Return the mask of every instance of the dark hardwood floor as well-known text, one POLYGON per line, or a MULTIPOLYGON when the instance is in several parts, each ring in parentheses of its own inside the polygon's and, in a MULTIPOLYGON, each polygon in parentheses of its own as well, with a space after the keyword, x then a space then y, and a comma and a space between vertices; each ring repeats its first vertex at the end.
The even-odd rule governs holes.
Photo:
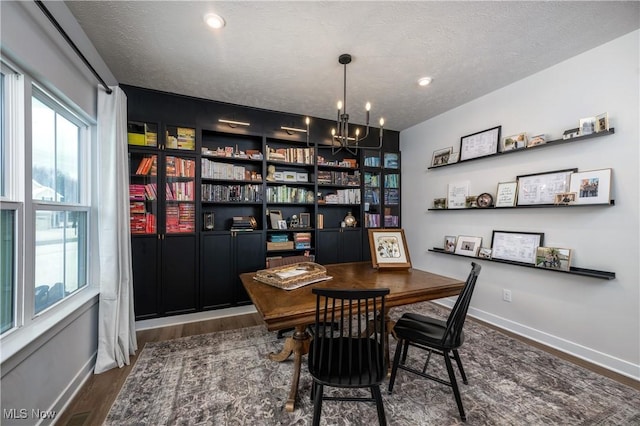
MULTIPOLYGON (((68 407, 57 420, 56 425, 61 426, 87 426, 102 425, 114 401, 144 346, 148 342, 156 342, 194 335, 253 326, 263 324, 260 315, 255 313, 238 316, 229 317, 152 329, 137 332, 138 346, 137 354, 132 357, 130 365, 119 369, 114 369, 98 375, 91 376, 68 407)), ((613 372, 575 357, 514 334, 505 331, 489 324, 479 321, 483 324, 540 349, 580 366, 617 381, 640 391, 640 382, 613 372)))
POLYGON ((102 425, 113 403, 145 344, 149 342, 156 342, 194 335, 202 334, 219 331, 235 329, 259 325, 263 323, 258 313, 239 316, 235 316, 139 331, 137 333, 138 352, 132 357, 130 365, 120 368, 116 368, 101 374, 91 376, 67 408, 57 420, 56 425, 63 426, 87 426, 102 425))

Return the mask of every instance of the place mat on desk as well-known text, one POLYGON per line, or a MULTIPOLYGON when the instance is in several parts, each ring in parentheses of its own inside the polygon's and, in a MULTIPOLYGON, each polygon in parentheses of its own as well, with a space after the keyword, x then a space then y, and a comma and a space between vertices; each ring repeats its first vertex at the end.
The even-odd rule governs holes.
POLYGON ((286 290, 292 290, 303 286, 322 281, 331 279, 332 277, 326 275, 326 270, 323 266, 313 262, 299 262, 293 264, 260 270, 256 272, 254 279, 260 282, 286 290))

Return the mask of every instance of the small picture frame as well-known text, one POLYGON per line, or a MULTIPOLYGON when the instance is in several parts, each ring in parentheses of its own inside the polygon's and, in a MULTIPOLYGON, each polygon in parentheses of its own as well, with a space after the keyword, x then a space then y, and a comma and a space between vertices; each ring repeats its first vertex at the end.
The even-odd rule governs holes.
POLYGON ((311 226, 310 223, 310 213, 306 213, 304 212, 299 214, 299 227, 304 228, 308 228, 311 226))
POLYGON ((514 182, 504 182, 498 183, 497 191, 495 201, 495 207, 513 207, 516 205, 517 195, 517 190, 518 184, 515 180, 514 182))
POLYGON ((477 200, 477 196, 475 195, 471 196, 467 196, 465 202, 465 208, 476 208, 478 207, 477 200))
POLYGON ((458 236, 454 253, 457 254, 472 257, 477 257, 478 252, 481 247, 482 243, 482 237, 464 236, 460 235, 462 236, 458 236))
MULTIPOLYGON (((271 209, 269 212, 269 216, 271 224, 271 229, 283 229, 279 227, 279 222, 283 219, 282 216, 282 212, 279 210, 275 210, 271 209)), ((286 226, 286 221, 285 224, 286 226)))
POLYGON ((436 150, 433 153, 431 167, 436 167, 448 164, 449 162, 450 156, 452 152, 452 147, 436 150))
POLYGON ((538 247, 536 254, 536 267, 559 270, 569 271, 570 269, 572 251, 571 249, 551 247, 538 247))
POLYGON ((573 192, 568 192, 566 193, 559 193, 555 195, 555 204, 558 205, 566 205, 575 204, 575 202, 577 198, 577 193, 573 192))
POLYGON ((487 259, 491 259, 491 255, 492 251, 491 248, 481 247, 478 253, 478 257, 480 258, 487 259))
POLYGON ((411 263, 408 249, 403 229, 387 229, 382 228, 378 229, 368 229, 371 257, 373 267, 378 269, 387 268, 406 269, 411 268, 411 263))
POLYGON ((595 126, 595 132, 597 133, 609 130, 609 126, 608 113, 604 113, 600 114, 595 117, 596 121, 595 126))
POLYGON ((527 148, 529 148, 545 144, 546 142, 546 136, 543 134, 539 134, 541 135, 537 135, 530 137, 527 143, 527 148))
POLYGON ((612 168, 571 173, 569 192, 575 192, 577 196, 574 204, 610 204, 610 195, 612 168))
POLYGON ((436 209, 446 209, 446 203, 447 199, 445 198, 435 198, 433 202, 433 208, 436 209))
POLYGON ((277 229, 283 230, 287 229, 287 224, 286 220, 278 220, 277 223, 278 228, 277 229))
POLYGON ((448 253, 454 253, 456 248, 456 244, 457 236, 445 236, 444 239, 444 251, 448 253))
POLYGON ((459 160, 459 152, 452 152, 449 157, 448 163, 446 164, 453 164, 458 162, 459 160))
POLYGON ((525 132, 503 138, 501 142, 500 151, 503 152, 520 149, 527 147, 527 134, 525 132))
POLYGON ((596 128, 596 118, 595 116, 593 117, 588 117, 580 119, 579 124, 579 128, 580 136, 590 135, 591 134, 595 132, 596 128))

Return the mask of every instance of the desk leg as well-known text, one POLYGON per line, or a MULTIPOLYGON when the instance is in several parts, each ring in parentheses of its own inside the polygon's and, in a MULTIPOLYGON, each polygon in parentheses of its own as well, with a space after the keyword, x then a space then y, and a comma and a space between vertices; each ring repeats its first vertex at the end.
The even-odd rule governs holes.
POLYGON ((290 392, 285 407, 286 411, 293 412, 295 408, 295 403, 298 390, 300 376, 301 372, 302 356, 308 353, 309 349, 310 337, 306 330, 306 326, 296 326, 293 336, 286 339, 283 349, 280 353, 276 354, 275 353, 269 354, 269 358, 274 361, 281 362, 285 361, 293 352, 294 358, 294 369, 290 392))

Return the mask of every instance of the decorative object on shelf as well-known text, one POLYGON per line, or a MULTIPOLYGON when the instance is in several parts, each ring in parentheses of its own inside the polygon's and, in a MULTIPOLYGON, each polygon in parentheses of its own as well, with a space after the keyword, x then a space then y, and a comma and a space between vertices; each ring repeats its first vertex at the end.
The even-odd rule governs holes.
POLYGON ((276 171, 276 167, 273 165, 269 165, 267 168, 267 173, 266 180, 269 181, 274 181, 276 180, 275 175, 276 171))
POLYGON ((579 135, 582 136, 589 135, 595 132, 596 123, 596 119, 595 116, 593 117, 588 117, 580 119, 579 124, 579 135))
POLYGON ((287 229, 287 224, 286 220, 278 220, 277 223, 278 228, 276 229, 283 230, 287 229))
POLYGON ((491 155, 497 153, 498 145, 500 138, 501 130, 501 126, 496 126, 496 127, 461 137, 460 150, 460 161, 491 155))
POLYGON ((232 223, 231 230, 236 231, 251 231, 257 228, 257 222, 253 216, 234 216, 232 219, 232 223))
POLYGON ((407 269, 412 267, 403 229, 382 229, 369 229, 368 231, 372 264, 374 268, 400 268, 407 269))
POLYGON ((572 192, 568 192, 566 193, 559 193, 555 195, 555 204, 558 205, 567 205, 574 204, 576 200, 577 194, 578 193, 572 192))
POLYGON ((608 168, 606 169, 578 172, 572 173, 570 179, 569 192, 577 192, 577 197, 574 204, 606 204, 610 203, 610 199, 611 177, 612 169, 608 168))
POLYGON ((297 228, 300 226, 298 216, 294 214, 294 215, 291 216, 289 223, 289 228, 297 228))
POLYGON ((518 182, 500 182, 497 187, 495 207, 513 207, 516 205, 516 201, 518 182))
POLYGON ((444 251, 449 253, 453 253, 455 252, 457 236, 445 236, 444 241, 444 251))
POLYGON ((543 245, 544 239, 544 233, 523 232, 503 231, 494 231, 492 237, 492 255, 493 259, 499 259, 516 262, 534 264, 536 259, 536 252, 537 248, 543 245))
POLYGON ((546 136, 543 134, 539 134, 541 135, 536 135, 531 137, 528 141, 526 145, 527 147, 528 148, 544 144, 546 143, 546 136))
POLYGON ((577 171, 577 168, 568 169, 546 172, 517 176, 518 187, 517 196, 517 205, 534 205, 555 204, 555 194, 569 192, 569 186, 571 174, 577 171))
POLYGON ((493 197, 491 194, 487 193, 482 193, 477 197, 476 202, 476 206, 479 208, 487 208, 492 206, 493 204, 493 197))
POLYGON ((345 217, 344 218, 344 222, 347 227, 356 227, 357 222, 356 218, 351 214, 353 213, 349 211, 345 217))
POLYGON ((459 160, 459 152, 453 152, 449 155, 449 159, 447 163, 448 164, 453 164, 458 162, 459 160))
POLYGON ((501 143, 500 152, 503 152, 512 150, 526 148, 528 139, 527 134, 524 132, 518 134, 506 137, 502 139, 501 143))
POLYGON ((536 259, 535 263, 536 267, 569 271, 570 270, 571 256, 571 249, 548 247, 538 247, 536 253, 536 259))
POLYGON ((476 208, 478 207, 477 203, 477 199, 478 197, 474 195, 470 196, 467 196, 465 200, 465 208, 476 208))
POLYGON ((595 117, 596 121, 595 126, 595 132, 597 133, 610 130, 609 129, 608 113, 604 113, 600 114, 595 117))
POLYGON ((221 118, 217 120, 219 121, 218 122, 226 124, 230 127, 233 128, 237 128, 238 126, 242 126, 246 127, 250 126, 250 123, 241 121, 240 121, 221 118))
POLYGON ((458 236, 454 253, 456 254, 473 257, 476 257, 482 243, 482 238, 473 236, 464 236, 460 235, 462 236, 458 236))
POLYGON ((478 257, 484 259, 491 259, 491 255, 492 251, 491 248, 481 247, 478 253, 478 257))
POLYGON ((213 230, 214 228, 214 220, 215 216, 213 212, 208 212, 203 214, 203 229, 208 231, 209 230, 213 230))
POLYGON ((449 147, 447 148, 440 149, 433 151, 431 167, 435 167, 448 164, 453 148, 449 147))
MULTIPOLYGON (((343 54, 339 56, 339 63, 344 66, 343 93, 343 97, 344 101, 338 101, 337 106, 338 112, 336 124, 337 129, 332 129, 332 142, 331 146, 333 155, 343 149, 355 155, 359 148, 359 141, 368 137, 369 133, 370 113, 371 104, 367 102, 365 106, 366 114, 366 127, 363 136, 357 127, 353 136, 349 136, 349 115, 346 110, 346 84, 347 66, 352 60, 351 54, 343 54)), ((365 148, 369 149, 381 149, 383 141, 383 133, 384 119, 380 118, 379 142, 377 146, 365 148)), ((322 147, 320 144, 318 147, 322 147)))
POLYGON ((580 132, 580 128, 573 128, 571 129, 565 130, 563 134, 563 140, 569 139, 581 136, 580 132))
POLYGON ((466 198, 468 195, 469 181, 460 181, 462 182, 449 183, 448 188, 447 205, 448 209, 458 209, 466 207, 466 198))
POLYGON ((445 198, 435 198, 433 202, 434 208, 435 209, 446 209, 446 203, 447 199, 445 198))

